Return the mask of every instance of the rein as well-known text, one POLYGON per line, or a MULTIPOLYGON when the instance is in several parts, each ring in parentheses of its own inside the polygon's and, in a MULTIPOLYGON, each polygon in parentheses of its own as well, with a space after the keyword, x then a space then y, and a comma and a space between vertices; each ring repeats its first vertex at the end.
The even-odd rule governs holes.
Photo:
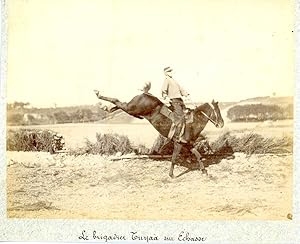
MULTIPOLYGON (((216 126, 217 122, 210 118, 207 114, 202 111, 201 112, 202 114, 216 126)), ((214 108, 212 108, 215 114, 216 118, 217 118, 216 112, 214 108)))

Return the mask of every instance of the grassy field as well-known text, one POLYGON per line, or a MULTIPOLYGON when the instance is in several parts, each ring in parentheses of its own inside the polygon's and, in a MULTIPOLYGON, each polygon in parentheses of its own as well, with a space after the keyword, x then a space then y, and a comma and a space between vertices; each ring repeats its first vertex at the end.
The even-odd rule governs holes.
MULTIPOLYGON (((142 144, 150 148, 158 135, 158 133, 146 120, 145 123, 117 124, 103 124, 87 123, 65 124, 46 125, 26 126, 9 126, 10 129, 26 128, 43 129, 50 129, 62 134, 65 139, 67 148, 75 148, 83 145, 86 138, 92 141, 96 141, 96 133, 117 133, 121 135, 127 135, 132 142, 136 145, 142 144)), ((216 129, 210 122, 206 127, 203 132, 208 138, 212 140, 216 138, 224 132, 230 131, 232 134, 239 135, 250 132, 260 134, 265 137, 279 137, 287 135, 293 135, 293 120, 285 120, 283 121, 251 122, 252 123, 233 123, 227 122, 222 129, 216 129)))
MULTIPOLYGON (((196 170, 187 171, 187 167, 180 165, 175 167, 174 173, 177 178, 171 179, 168 175, 170 164, 169 160, 137 159, 126 159, 115 161, 109 156, 86 154, 81 155, 51 154, 44 152, 23 152, 7 151, 7 213, 9 218, 19 218, 114 219, 139 220, 290 220, 292 215, 292 207, 293 157, 292 153, 276 154, 254 154, 250 156, 244 153, 236 152, 233 157, 211 162, 207 166, 208 176, 202 175, 200 171, 196 170)), ((75 147, 84 144, 84 138, 96 141, 96 133, 116 133, 127 135, 131 141, 137 144, 142 143, 150 147, 158 134, 150 124, 64 124, 62 125, 40 126, 29 127, 37 129, 51 129, 64 135, 67 147, 75 147)), ((232 135, 242 135, 246 133, 258 133, 266 137, 279 137, 293 134, 293 121, 279 121, 277 122, 251 123, 227 123, 223 129, 216 129, 210 123, 204 130, 210 142, 227 130, 232 135)))
POLYGON ((87 155, 73 156, 60 154, 54 155, 44 152, 7 152, 8 163, 7 174, 7 217, 12 218, 80 219, 149 220, 288 220, 292 213, 293 156, 289 154, 281 155, 254 155, 250 157, 242 153, 234 153, 234 159, 224 159, 218 163, 207 166, 208 176, 203 176, 199 170, 188 171, 184 166, 176 166, 174 171, 176 178, 172 179, 168 176, 170 162, 147 159, 141 159, 112 161, 109 157, 97 155, 87 155))

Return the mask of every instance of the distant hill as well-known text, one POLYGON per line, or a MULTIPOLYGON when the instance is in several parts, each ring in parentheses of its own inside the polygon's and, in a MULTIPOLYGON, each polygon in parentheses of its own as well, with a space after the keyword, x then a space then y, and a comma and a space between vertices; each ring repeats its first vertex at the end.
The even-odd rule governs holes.
POLYGON ((276 105, 280 107, 286 107, 293 104, 293 99, 295 98, 291 96, 275 97, 266 96, 262 97, 257 97, 245 99, 238 102, 233 102, 228 106, 221 108, 221 105, 220 107, 223 117, 226 122, 229 121, 229 118, 227 118, 227 113, 229 109, 235 106, 240 105, 260 104, 267 105, 276 105))
POLYGON ((35 125, 46 124, 69 123, 77 123, 99 121, 106 117, 108 113, 106 111, 101 104, 91 105, 86 105, 66 107, 60 107, 38 108, 25 106, 23 105, 29 103, 16 102, 11 104, 7 104, 7 125, 35 125))
POLYGON ((267 105, 272 105, 285 106, 291 104, 293 104, 293 101, 294 97, 292 96, 287 96, 279 97, 273 96, 275 97, 266 96, 264 97, 259 97, 251 98, 243 100, 242 99, 239 103, 245 104, 245 103, 249 104, 254 103, 259 103, 267 105))

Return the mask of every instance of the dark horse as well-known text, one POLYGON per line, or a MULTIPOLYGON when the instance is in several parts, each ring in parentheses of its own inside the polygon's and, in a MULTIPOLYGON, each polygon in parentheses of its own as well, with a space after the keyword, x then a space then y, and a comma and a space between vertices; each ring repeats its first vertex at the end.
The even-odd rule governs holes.
MULTIPOLYGON (((135 96, 129 103, 121 102, 118 99, 106 97, 99 94, 99 91, 95 90, 95 92, 98 98, 112 103, 116 106, 109 111, 111 112, 120 109, 133 116, 141 119, 143 118, 147 119, 158 132, 166 138, 172 125, 172 120, 161 112, 163 106, 165 106, 158 98, 148 93, 145 93, 135 96)), ((210 104, 206 103, 197 107, 192 111, 193 115, 193 122, 186 124, 184 135, 189 145, 191 145, 191 152, 196 156, 199 167, 203 173, 208 174, 201 160, 201 156, 197 149, 192 146, 197 139, 208 122, 211 121, 216 127, 221 128, 225 125, 217 102, 212 101, 212 107, 210 104)), ((172 178, 174 177, 173 172, 177 156, 179 155, 183 145, 172 139, 174 142, 174 148, 172 156, 172 162, 169 174, 172 178)))

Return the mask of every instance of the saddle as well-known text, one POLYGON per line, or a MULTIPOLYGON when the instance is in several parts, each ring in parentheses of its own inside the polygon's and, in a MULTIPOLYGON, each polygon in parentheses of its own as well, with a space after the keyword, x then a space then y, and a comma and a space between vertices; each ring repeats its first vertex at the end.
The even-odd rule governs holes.
MULTIPOLYGON (((173 115, 172 114, 173 112, 170 107, 169 107, 165 105, 163 105, 160 111, 160 113, 167 117, 173 121, 174 121, 173 115)), ((188 124, 193 122, 193 110, 192 110, 188 108, 184 111, 186 113, 184 114, 185 120, 185 124, 188 124)))
POLYGON ((193 114, 191 109, 186 109, 184 112, 184 123, 179 124, 181 125, 176 125, 174 122, 174 117, 173 112, 170 108, 165 105, 163 105, 160 111, 160 113, 167 117, 173 122, 168 134, 168 138, 171 139, 175 136, 179 142, 180 141, 181 141, 185 143, 187 142, 181 137, 184 135, 185 131, 186 125, 193 122, 193 114))

